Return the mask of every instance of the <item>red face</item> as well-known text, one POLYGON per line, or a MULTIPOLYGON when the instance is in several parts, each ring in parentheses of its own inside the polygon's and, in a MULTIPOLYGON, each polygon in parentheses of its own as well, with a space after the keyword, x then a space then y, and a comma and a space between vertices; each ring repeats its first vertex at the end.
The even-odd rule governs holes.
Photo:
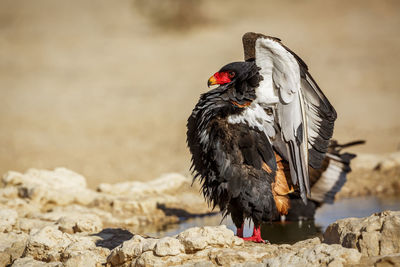
POLYGON ((208 87, 212 86, 210 85, 214 85, 218 84, 221 85, 223 84, 230 83, 235 75, 235 72, 231 71, 225 71, 223 72, 218 72, 213 75, 208 81, 208 87))

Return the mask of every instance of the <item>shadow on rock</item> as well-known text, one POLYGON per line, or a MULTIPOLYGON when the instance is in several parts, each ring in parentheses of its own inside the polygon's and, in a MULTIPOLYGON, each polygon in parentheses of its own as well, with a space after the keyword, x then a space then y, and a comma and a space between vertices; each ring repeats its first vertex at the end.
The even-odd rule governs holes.
POLYGON ((195 218, 209 216, 215 215, 219 213, 219 212, 216 211, 203 213, 191 213, 183 209, 177 208, 168 207, 164 204, 157 204, 157 208, 161 210, 165 213, 166 216, 174 216, 178 217, 181 222, 190 218, 195 218))
POLYGON ((119 228, 107 228, 105 229, 104 229, 98 233, 91 235, 94 236, 98 236, 103 239, 95 241, 96 246, 101 247, 107 248, 111 250, 120 245, 125 241, 129 240, 135 235, 130 232, 126 230, 119 228))

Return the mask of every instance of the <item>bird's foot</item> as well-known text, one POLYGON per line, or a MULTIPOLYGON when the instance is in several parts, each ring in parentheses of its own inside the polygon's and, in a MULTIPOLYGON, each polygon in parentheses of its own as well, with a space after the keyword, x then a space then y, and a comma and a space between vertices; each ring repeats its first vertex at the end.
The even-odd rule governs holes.
POLYGON ((245 241, 251 241, 257 243, 265 243, 263 244, 268 243, 259 236, 252 236, 250 237, 243 237, 241 238, 245 241))
POLYGON ((261 238, 261 230, 259 225, 253 228, 253 235, 250 237, 240 237, 245 241, 251 241, 257 243, 266 243, 266 241, 261 238))

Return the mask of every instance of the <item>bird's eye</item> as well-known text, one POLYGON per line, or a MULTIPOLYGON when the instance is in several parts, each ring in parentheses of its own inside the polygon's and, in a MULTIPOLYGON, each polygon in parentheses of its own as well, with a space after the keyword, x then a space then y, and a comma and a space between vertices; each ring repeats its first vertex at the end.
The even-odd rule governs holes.
POLYGON ((232 71, 228 73, 229 78, 233 78, 235 76, 235 72, 232 71))

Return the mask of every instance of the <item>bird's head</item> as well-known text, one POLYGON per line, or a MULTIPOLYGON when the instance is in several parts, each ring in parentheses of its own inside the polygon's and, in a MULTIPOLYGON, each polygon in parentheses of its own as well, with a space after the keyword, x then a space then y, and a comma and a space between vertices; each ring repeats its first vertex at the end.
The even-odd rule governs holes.
POLYGON ((224 66, 217 72, 212 76, 209 79, 207 83, 208 87, 212 86, 213 85, 221 85, 228 84, 233 82, 242 80, 248 77, 249 72, 253 72, 252 71, 254 64, 250 62, 234 62, 228 64, 224 66))
POLYGON ((231 107, 233 103, 234 108, 243 108, 249 106, 256 97, 255 89, 258 87, 260 82, 263 78, 259 73, 259 69, 254 61, 247 61, 243 62, 235 62, 225 65, 208 80, 208 86, 215 85, 221 85, 205 94, 206 98, 209 94, 213 97, 219 94, 215 94, 217 91, 223 97, 218 97, 217 101, 222 101, 226 107, 231 107))

